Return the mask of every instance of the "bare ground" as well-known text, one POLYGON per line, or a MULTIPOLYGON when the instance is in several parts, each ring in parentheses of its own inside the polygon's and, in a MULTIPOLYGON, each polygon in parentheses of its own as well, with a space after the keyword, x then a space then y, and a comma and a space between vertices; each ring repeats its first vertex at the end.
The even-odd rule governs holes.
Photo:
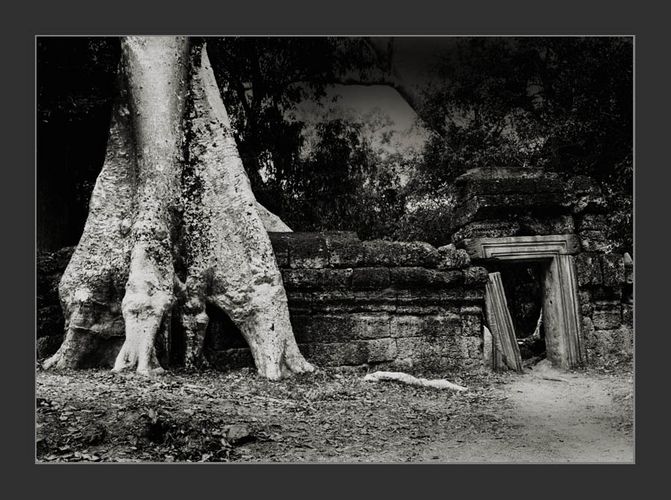
POLYGON ((630 371, 611 373, 591 371, 559 372, 541 364, 523 375, 489 375, 451 380, 469 387, 469 392, 461 393, 389 383, 363 382, 364 372, 330 370, 281 382, 269 382, 246 370, 234 372, 172 373, 156 378, 94 370, 70 372, 36 372, 37 462, 126 462, 130 461, 287 462, 633 462, 633 378, 630 371))

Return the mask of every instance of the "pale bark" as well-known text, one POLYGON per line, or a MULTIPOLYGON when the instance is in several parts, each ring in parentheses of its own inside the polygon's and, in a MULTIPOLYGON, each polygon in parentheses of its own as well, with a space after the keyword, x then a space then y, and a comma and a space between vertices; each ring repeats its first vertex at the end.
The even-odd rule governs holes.
POLYGON ((461 392, 469 390, 466 387, 456 384, 444 379, 434 379, 418 378, 408 374, 400 372, 376 371, 376 372, 368 374, 364 377, 365 381, 377 382, 382 381, 394 381, 410 385, 426 387, 430 387, 438 389, 446 389, 461 392))
POLYGON ((256 202, 256 208, 258 213, 267 232, 292 232, 291 228, 285 223, 276 215, 271 212, 263 206, 260 203, 256 202))
POLYGON ((236 148, 230 124, 204 47, 192 47, 185 37, 129 37, 122 40, 122 78, 125 90, 115 110, 106 160, 92 197, 89 217, 80 242, 61 282, 60 292, 66 319, 66 339, 57 353, 45 363, 45 367, 75 367, 99 364, 89 356, 102 339, 116 339, 101 348, 107 358, 119 348, 120 335, 126 334, 114 364, 114 370, 134 369, 145 374, 161 371, 154 343, 160 330, 167 327, 173 314, 179 315, 185 328, 187 364, 196 365, 203 363, 202 349, 207 325, 206 303, 216 305, 229 315, 246 338, 260 374, 274 380, 293 372, 313 371, 300 353, 290 325, 286 295, 264 222, 274 230, 291 231, 286 225, 256 202, 236 148))

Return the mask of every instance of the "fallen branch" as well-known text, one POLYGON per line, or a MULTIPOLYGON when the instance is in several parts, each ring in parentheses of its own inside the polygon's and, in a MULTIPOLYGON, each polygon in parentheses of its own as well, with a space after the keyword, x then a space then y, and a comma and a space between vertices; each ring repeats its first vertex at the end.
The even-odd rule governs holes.
POLYGON ((467 390, 467 388, 443 379, 437 379, 431 380, 423 378, 418 378, 408 374, 400 372, 377 371, 373 373, 367 374, 364 378, 365 381, 377 382, 382 381, 395 381, 411 385, 437 388, 438 389, 448 389, 461 392, 467 390))

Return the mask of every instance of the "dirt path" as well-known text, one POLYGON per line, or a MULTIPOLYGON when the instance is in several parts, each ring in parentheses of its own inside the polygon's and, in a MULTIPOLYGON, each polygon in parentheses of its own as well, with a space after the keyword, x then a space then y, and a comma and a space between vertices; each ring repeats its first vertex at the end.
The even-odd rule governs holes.
POLYGON ((453 380, 470 388, 465 394, 397 384, 363 382, 363 373, 327 371, 274 384, 248 372, 171 373, 157 379, 115 374, 99 370, 37 374, 37 459, 45 462, 80 461, 153 461, 340 462, 631 462, 633 458, 632 417, 632 376, 625 374, 610 375, 591 372, 563 373, 541 365, 524 375, 491 375, 453 380))
POLYGON ((507 396, 507 403, 501 415, 503 424, 507 424, 511 430, 492 438, 483 433, 471 435, 470 439, 457 442, 451 440, 434 442, 419 454, 420 460, 471 462, 633 462, 634 452, 632 424, 633 406, 633 378, 620 376, 616 377, 591 373, 564 373, 542 364, 524 375, 512 376, 512 380, 499 389, 507 396))

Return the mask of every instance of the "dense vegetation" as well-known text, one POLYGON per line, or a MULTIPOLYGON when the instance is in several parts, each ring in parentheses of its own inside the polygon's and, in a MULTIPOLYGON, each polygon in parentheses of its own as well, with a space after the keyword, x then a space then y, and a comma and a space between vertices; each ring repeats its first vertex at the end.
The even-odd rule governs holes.
MULTIPOLYGON (((296 230, 352 229, 365 238, 421 239, 440 245, 449 239, 443 219, 451 204, 445 194, 456 176, 473 167, 504 166, 536 167, 592 176, 601 187, 607 199, 612 226, 611 237, 620 249, 632 251, 632 126, 633 46, 630 38, 487 38, 461 39, 444 53, 433 69, 432 83, 424 88, 423 124, 431 131, 421 156, 384 155, 362 123, 337 117, 320 123, 312 130, 290 113, 302 100, 322 98, 328 85, 373 63, 368 50, 356 39, 304 38, 225 38, 209 40, 209 51, 221 91, 237 132, 236 139, 257 198, 296 230), (407 185, 401 185, 397 166, 412 174, 407 185)), ((47 249, 76 243, 86 218, 88 197, 103 158, 119 46, 115 39, 43 38, 38 40, 38 244, 47 249)))
MULTIPOLYGON (((456 50, 442 59, 435 71, 443 84, 427 91, 424 116, 431 116, 430 128, 435 131, 427 145, 414 184, 409 187, 412 192, 429 194, 451 183, 455 177, 473 167, 502 166, 536 167, 562 172, 568 175, 578 174, 591 176, 601 188, 607 200, 612 230, 610 237, 620 249, 632 251, 633 135, 633 40, 624 38, 527 38, 515 39, 477 38, 460 41, 456 50)), ((420 236, 438 215, 435 210, 414 215, 420 236)))

